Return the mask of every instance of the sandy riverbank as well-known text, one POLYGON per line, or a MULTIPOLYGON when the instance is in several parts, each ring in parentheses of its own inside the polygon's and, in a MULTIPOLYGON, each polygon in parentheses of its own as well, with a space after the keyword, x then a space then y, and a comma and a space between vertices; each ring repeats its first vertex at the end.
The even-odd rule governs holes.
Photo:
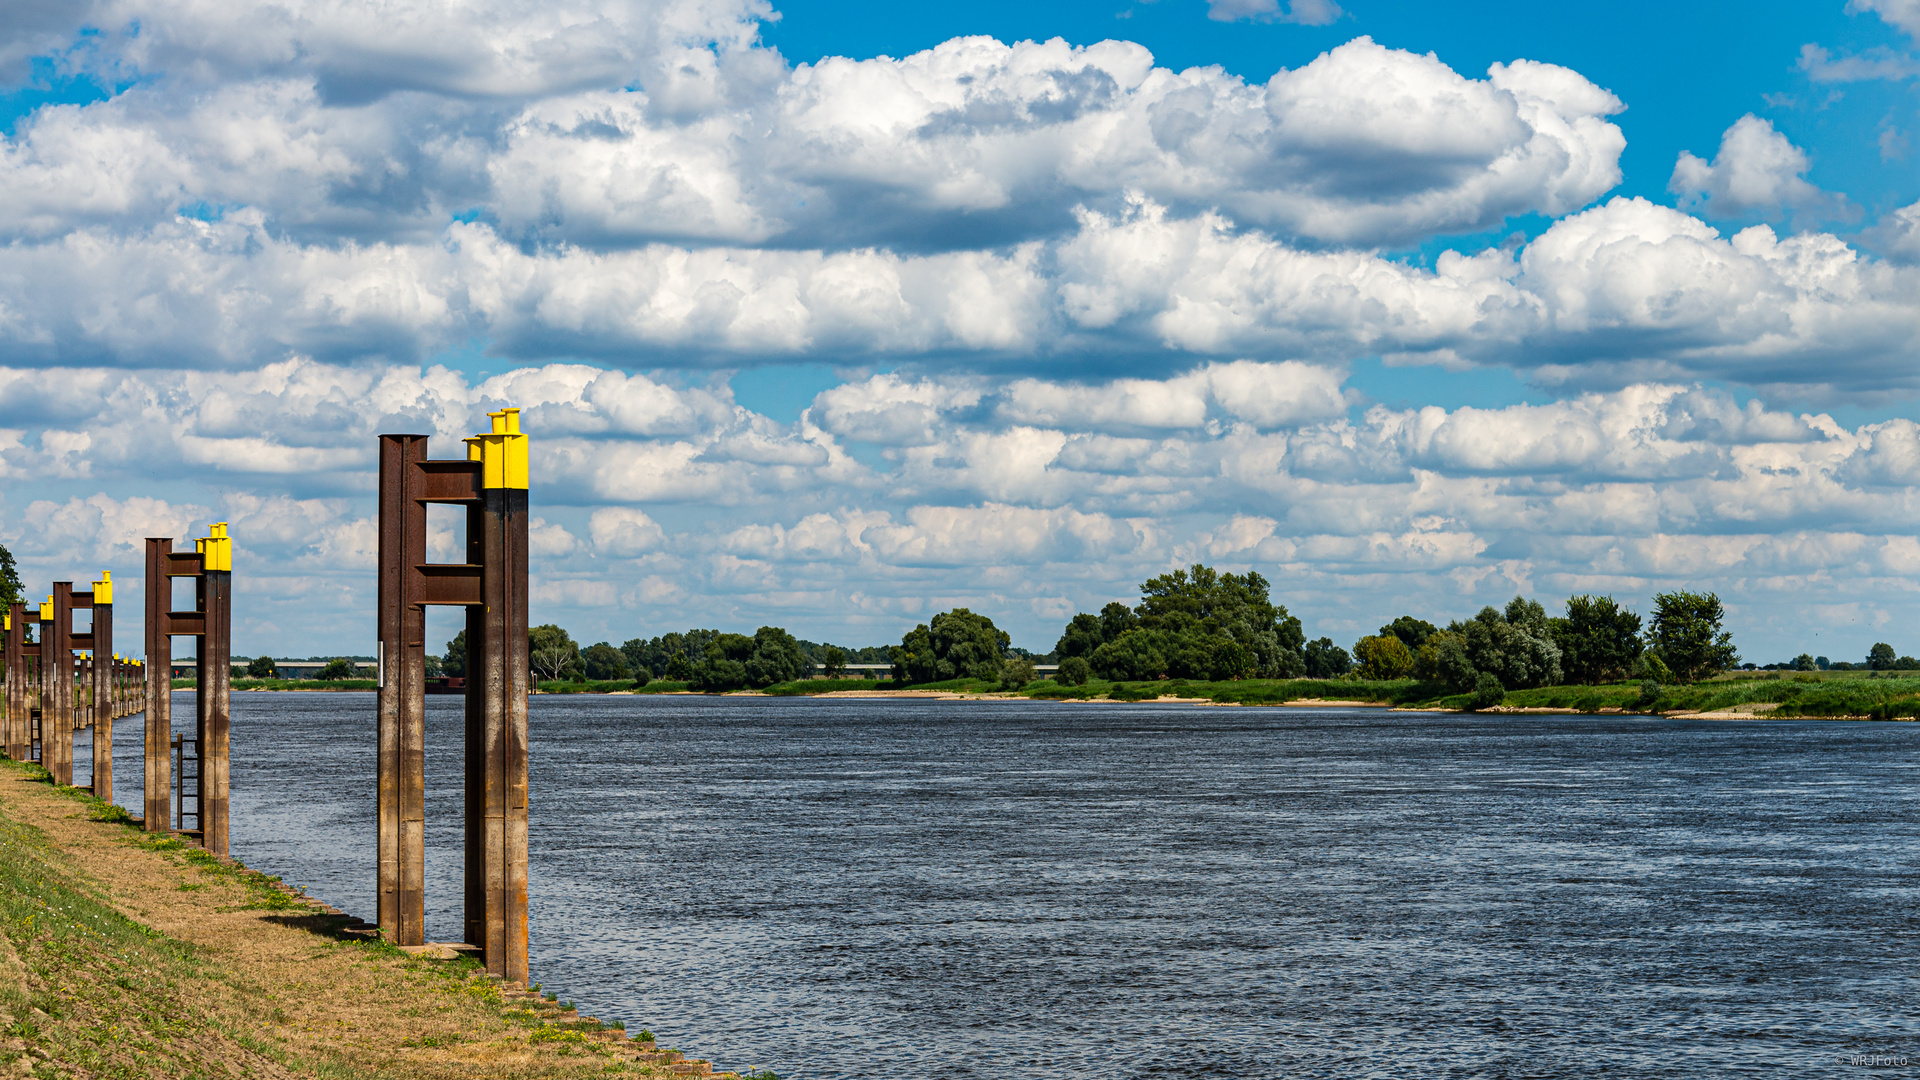
POLYGON ((473 961, 421 959, 353 930, 354 922, 264 877, 175 841, 151 837, 124 824, 99 821, 105 804, 32 778, 38 767, 0 764, 0 1074, 43 1077, 312 1077, 316 1080, 516 1078, 564 1080, 607 1075, 713 1075, 709 1068, 479 973, 473 961))

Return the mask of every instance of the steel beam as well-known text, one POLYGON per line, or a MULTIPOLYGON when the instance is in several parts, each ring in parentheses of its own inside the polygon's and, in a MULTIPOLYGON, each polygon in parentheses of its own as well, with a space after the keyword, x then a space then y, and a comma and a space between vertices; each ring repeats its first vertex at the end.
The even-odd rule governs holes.
POLYGON ((74 706, 73 656, 70 643, 72 622, 72 582, 54 582, 49 606, 51 618, 42 622, 41 662, 42 704, 42 763, 57 785, 71 786, 74 706))
MULTIPOLYGON (((202 848, 217 855, 229 854, 228 812, 230 719, 231 585, 230 562, 210 556, 206 568, 196 582, 196 597, 205 621, 197 652, 196 728, 200 755, 200 820, 202 848)), ((214 526, 216 537, 198 542, 211 547, 214 538, 225 544, 223 523, 214 526)))
POLYGON ((424 614, 413 568, 425 561, 426 527, 425 492, 418 465, 427 455, 426 435, 381 435, 380 440, 377 629, 379 659, 377 801, 378 831, 378 921, 389 940, 401 945, 425 944, 424 907, 424 614))
POLYGON ((117 702, 112 630, 113 607, 110 571, 102 581, 95 582, 93 592, 93 654, 91 673, 93 737, 92 742, 92 792, 96 798, 111 802, 113 798, 113 771, 112 752, 113 728, 117 702))
POLYGON ((477 657, 472 650, 474 618, 469 619, 470 667, 467 748, 468 803, 466 881, 468 940, 480 946, 488 970, 514 982, 528 978, 527 872, 528 862, 528 799, 527 704, 529 685, 529 650, 527 604, 527 489, 489 488, 480 514, 484 605, 476 610, 483 635, 477 657))
POLYGON ((13 760, 25 760, 27 756, 28 714, 29 707, 27 662, 24 646, 27 628, 25 603, 15 602, 7 606, 4 619, 6 633, 4 659, 5 684, 4 711, 0 713, 5 725, 0 731, 0 748, 13 760))
POLYGON ((172 823, 171 726, 171 642, 166 614, 171 608, 171 577, 167 574, 172 538, 146 538, 145 609, 145 654, 146 666, 144 722, 144 829, 149 832, 170 832, 172 823))

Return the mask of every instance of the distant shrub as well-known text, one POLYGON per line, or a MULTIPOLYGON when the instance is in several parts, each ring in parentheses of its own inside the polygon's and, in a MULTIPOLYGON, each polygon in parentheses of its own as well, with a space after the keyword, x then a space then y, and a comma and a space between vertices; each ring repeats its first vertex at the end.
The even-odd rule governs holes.
POLYGON ((1490 672, 1481 672, 1466 704, 1467 711, 1478 711, 1497 706, 1503 702, 1505 697, 1505 691, 1500 679, 1490 672))

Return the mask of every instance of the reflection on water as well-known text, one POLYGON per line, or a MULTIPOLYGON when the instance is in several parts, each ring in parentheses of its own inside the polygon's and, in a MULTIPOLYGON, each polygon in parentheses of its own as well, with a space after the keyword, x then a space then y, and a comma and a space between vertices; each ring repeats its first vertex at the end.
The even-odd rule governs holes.
MULTIPOLYGON (((1916 883, 1914 753, 1920 725, 1832 723, 1711 724, 1615 718, 1469 717, 1354 711, 1012 703, 537 697, 533 704, 533 977, 598 1016, 624 1018, 725 1067, 763 1066, 798 1080, 880 1075, 975 1077, 1325 1076, 1802 1075, 1833 1070, 1844 1053, 1920 1054, 1911 1012, 1916 883)), ((359 915, 373 916, 373 695, 234 695, 233 853, 359 915)), ((439 940, 459 936, 459 702, 429 698, 429 930, 439 940)), ((139 719, 115 740, 120 802, 139 806, 139 719)), ((177 694, 175 716, 191 716, 191 694, 177 694)))

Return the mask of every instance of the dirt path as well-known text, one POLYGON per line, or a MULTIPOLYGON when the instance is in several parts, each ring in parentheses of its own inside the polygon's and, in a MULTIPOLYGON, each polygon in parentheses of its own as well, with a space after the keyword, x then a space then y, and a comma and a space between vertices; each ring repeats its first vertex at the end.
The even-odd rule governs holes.
POLYGON ((114 812, 81 793, 31 778, 36 768, 0 762, 0 1024, 0 1077, 243 1077, 568 1078, 610 1074, 710 1076, 711 1068, 562 1008, 539 995, 486 978, 472 961, 420 959, 351 929, 352 921, 288 891, 270 878, 212 858, 177 840, 151 837, 123 824, 94 820, 114 812))

